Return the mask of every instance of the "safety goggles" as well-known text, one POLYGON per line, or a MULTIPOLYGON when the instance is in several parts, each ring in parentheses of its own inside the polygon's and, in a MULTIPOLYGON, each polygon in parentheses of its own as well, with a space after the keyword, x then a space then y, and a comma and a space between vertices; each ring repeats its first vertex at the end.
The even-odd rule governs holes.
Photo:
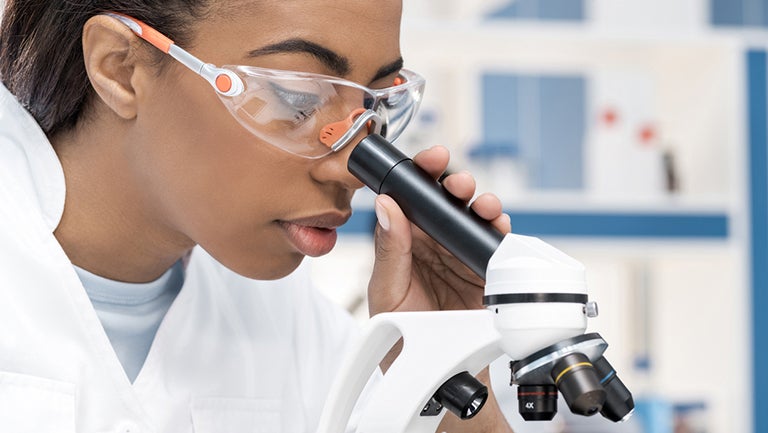
POLYGON ((314 159, 323 157, 344 147, 364 128, 379 133, 391 141, 396 140, 417 112, 426 81, 418 74, 402 69, 391 88, 372 89, 344 79, 318 74, 287 71, 240 65, 226 65, 219 67, 205 63, 175 44, 172 40, 140 21, 122 14, 106 13, 127 26, 140 37, 175 59, 210 83, 225 106, 239 123, 259 139, 298 156, 314 159))

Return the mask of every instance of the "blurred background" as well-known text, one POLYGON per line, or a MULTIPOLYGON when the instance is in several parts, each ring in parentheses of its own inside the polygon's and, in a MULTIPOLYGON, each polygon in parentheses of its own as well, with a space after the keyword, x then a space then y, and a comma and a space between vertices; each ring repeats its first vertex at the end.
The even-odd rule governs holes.
MULTIPOLYGON (((453 170, 470 169, 477 178, 480 191, 493 191, 502 198, 516 233, 538 236, 583 262, 587 266, 590 298, 600 304, 600 317, 591 320, 589 331, 600 332, 611 345, 606 354, 636 398, 637 410, 632 420, 619 427, 597 417, 576 419, 564 406, 552 423, 524 423, 517 413, 516 391, 508 386, 509 372, 504 359, 492 365, 493 384, 509 419, 518 432, 603 432, 687 433, 768 432, 768 316, 768 251, 767 104, 768 0, 405 0, 401 43, 406 65, 427 77, 427 89, 420 113, 399 143, 409 154, 438 143, 451 149, 453 170)), ((313 261, 313 275, 319 288, 363 321, 367 318, 365 291, 373 260, 371 233, 375 222, 372 192, 362 191, 354 198, 355 213, 331 255, 313 261)))

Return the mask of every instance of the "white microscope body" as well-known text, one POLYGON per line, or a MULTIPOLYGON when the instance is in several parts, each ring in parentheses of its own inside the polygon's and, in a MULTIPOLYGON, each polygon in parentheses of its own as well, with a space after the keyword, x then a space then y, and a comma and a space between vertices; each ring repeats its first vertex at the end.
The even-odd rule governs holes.
MULTIPOLYGON (((320 424, 319 433, 344 433, 353 408, 368 379, 395 343, 403 338, 402 352, 386 372, 361 415, 357 433, 434 433, 445 411, 440 411, 445 402, 435 401, 436 391, 451 378, 463 372, 474 375, 505 352, 513 360, 522 360, 540 350, 555 345, 550 351, 529 361, 518 378, 522 382, 526 374, 536 375, 535 370, 551 370, 552 365, 569 353, 586 353, 592 358, 600 357, 608 345, 595 334, 583 336, 592 307, 587 308, 584 265, 536 238, 510 234, 505 237, 487 266, 486 310, 387 313, 374 316, 355 350, 348 356, 331 391, 320 424)), ((460 409, 470 418, 484 402, 479 396, 460 409)), ((527 408, 535 411, 542 398, 526 401, 527 408)), ((594 413, 601 408, 596 406, 588 409, 594 413)))

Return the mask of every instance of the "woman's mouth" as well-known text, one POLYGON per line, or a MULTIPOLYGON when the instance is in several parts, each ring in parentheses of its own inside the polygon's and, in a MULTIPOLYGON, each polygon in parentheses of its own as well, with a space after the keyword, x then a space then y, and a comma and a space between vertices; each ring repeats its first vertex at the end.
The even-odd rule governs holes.
POLYGON ((349 219, 349 215, 345 216, 338 214, 328 214, 319 216, 288 221, 279 221, 279 225, 283 228, 289 240, 298 251, 306 256, 315 257, 321 256, 329 253, 335 245, 338 235, 336 229, 349 219))

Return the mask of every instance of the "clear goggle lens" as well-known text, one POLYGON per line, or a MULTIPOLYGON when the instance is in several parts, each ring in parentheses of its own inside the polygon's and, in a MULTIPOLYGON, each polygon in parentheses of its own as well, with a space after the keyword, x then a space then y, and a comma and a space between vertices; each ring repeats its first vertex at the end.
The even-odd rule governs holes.
POLYGON ((371 89, 343 79, 315 74, 282 71, 246 66, 223 66, 239 76, 244 83, 244 91, 235 96, 220 95, 220 99, 242 126, 258 138, 294 154, 309 158, 320 158, 333 152, 332 148, 319 140, 324 127, 347 117, 355 110, 362 108, 374 111, 382 119, 381 134, 392 142, 398 138, 417 111, 424 88, 424 79, 414 72, 402 70, 398 79, 399 84, 385 89, 371 89))

